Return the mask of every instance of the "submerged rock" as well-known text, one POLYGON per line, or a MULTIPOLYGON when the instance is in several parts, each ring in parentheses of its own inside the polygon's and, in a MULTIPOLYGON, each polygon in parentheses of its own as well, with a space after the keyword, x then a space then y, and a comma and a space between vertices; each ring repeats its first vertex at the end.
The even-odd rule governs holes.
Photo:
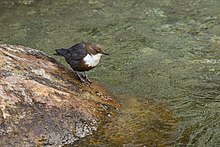
POLYGON ((7 146, 11 145, 16 146, 32 146, 41 145, 43 146, 71 144, 78 139, 86 136, 97 130, 98 126, 105 120, 106 116, 110 117, 116 108, 120 107, 116 100, 114 98, 105 88, 94 82, 89 86, 80 83, 72 71, 60 64, 54 59, 39 51, 29 48, 21 46, 5 45, 0 45, 0 146, 7 146))
POLYGON ((176 136, 180 122, 178 118, 175 117, 166 104, 162 102, 158 102, 148 99, 141 98, 123 95, 119 95, 120 103, 121 101, 122 106, 118 114, 111 118, 94 133, 91 135, 79 140, 74 143, 75 146, 103 146, 112 147, 116 146, 123 147, 121 146, 128 147, 168 147, 175 146, 175 142, 177 138, 176 136))

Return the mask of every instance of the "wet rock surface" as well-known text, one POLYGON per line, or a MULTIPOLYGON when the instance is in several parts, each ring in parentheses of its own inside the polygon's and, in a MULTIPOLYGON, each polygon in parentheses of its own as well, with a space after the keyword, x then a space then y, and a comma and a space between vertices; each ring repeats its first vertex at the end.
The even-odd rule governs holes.
POLYGON ((110 117, 113 113, 115 109, 120 107, 114 98, 105 88, 94 82, 90 86, 82 84, 78 81, 72 71, 60 64, 54 59, 41 52, 26 47, 9 45, 4 44, 0 46, 0 139, 0 146, 16 145, 19 146, 32 146, 41 145, 45 146, 70 144, 79 139, 88 135, 97 130, 98 126, 105 120, 106 116, 110 117))
POLYGON ((75 142, 74 145, 79 146, 100 146, 117 147, 115 146, 124 147, 163 147, 167 146, 168 147, 175 146, 175 140, 177 137, 176 135, 180 122, 173 114, 169 109, 167 105, 161 102, 157 102, 149 100, 145 101, 141 100, 141 98, 123 95, 119 95, 120 103, 123 103, 119 113, 114 117, 110 119, 103 125, 92 135, 84 138, 75 142))

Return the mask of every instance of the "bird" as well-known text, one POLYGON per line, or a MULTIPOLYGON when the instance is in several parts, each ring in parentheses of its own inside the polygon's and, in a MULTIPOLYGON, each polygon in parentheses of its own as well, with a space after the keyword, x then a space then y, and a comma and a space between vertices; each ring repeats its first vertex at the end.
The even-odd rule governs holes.
POLYGON ((104 52, 101 45, 91 42, 80 42, 67 49, 63 48, 58 49, 54 50, 56 51, 55 55, 63 56, 67 62, 76 74, 79 79, 82 83, 90 84, 92 83, 88 78, 87 74, 85 72, 90 70, 96 67, 98 64, 100 60, 102 55, 109 55, 109 54, 104 52), (84 72, 84 76, 81 75, 80 72, 84 72))

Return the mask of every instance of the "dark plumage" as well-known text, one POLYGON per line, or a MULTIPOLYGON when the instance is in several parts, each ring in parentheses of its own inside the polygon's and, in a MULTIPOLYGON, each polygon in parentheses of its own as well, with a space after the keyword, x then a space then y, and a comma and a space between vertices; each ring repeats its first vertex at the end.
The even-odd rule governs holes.
POLYGON ((64 57, 67 62, 76 73, 81 81, 84 82, 88 83, 92 82, 87 78, 86 73, 84 77, 83 77, 77 72, 84 72, 89 70, 93 68, 98 64, 100 59, 102 55, 109 55, 106 53, 104 53, 101 46, 97 44, 88 42, 82 42, 73 46, 68 49, 61 48, 56 50, 56 54, 54 55, 59 55, 64 57))

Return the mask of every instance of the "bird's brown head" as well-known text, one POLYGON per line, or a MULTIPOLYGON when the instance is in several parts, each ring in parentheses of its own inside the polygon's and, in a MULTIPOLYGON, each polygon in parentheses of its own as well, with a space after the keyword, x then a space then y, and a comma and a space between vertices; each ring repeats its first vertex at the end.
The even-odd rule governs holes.
POLYGON ((84 43, 85 47, 88 53, 93 54, 94 54, 94 55, 99 53, 105 55, 109 55, 109 54, 104 52, 101 46, 101 45, 95 43, 85 42, 84 43))

